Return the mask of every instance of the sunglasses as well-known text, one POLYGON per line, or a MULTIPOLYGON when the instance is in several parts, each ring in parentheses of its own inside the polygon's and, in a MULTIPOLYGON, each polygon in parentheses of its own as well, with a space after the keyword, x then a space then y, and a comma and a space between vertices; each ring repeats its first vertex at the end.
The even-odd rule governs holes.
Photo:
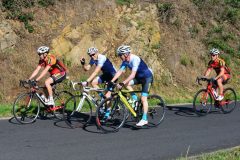
POLYGON ((211 54, 212 57, 215 57, 217 55, 211 54))

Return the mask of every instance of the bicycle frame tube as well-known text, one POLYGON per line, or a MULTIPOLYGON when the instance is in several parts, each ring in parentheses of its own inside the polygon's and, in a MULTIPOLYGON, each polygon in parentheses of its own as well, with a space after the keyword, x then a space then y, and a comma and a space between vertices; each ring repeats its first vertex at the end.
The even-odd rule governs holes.
POLYGON ((38 93, 36 91, 35 95, 36 94, 38 98, 41 102, 42 104, 47 105, 45 103, 38 93))
POLYGON ((85 92, 83 92, 83 96, 80 101, 77 107, 76 111, 78 111, 82 109, 84 103, 86 98, 90 100, 94 105, 96 108, 97 106, 93 98, 85 92))
POLYGON ((126 98, 123 96, 121 90, 120 92, 119 90, 118 95, 120 98, 120 99, 130 111, 135 118, 137 115, 136 113, 129 104, 126 98))
POLYGON ((207 92, 211 94, 211 95, 214 99, 215 101, 217 97, 213 92, 213 88, 211 83, 210 82, 207 86, 207 92))

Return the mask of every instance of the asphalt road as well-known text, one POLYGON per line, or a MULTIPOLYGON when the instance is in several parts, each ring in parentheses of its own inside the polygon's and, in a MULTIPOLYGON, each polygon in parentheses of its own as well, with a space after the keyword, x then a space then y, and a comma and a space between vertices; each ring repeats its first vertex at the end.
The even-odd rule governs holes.
POLYGON ((124 127, 118 133, 103 134, 93 125, 89 126, 84 129, 80 128, 73 129, 69 129, 64 122, 57 122, 53 120, 38 120, 34 123, 29 125, 19 125, 13 119, 0 121, 0 160, 76 160, 137 160, 152 160, 175 159, 182 156, 183 157, 213 151, 220 149, 238 146, 240 145, 240 110, 238 106, 231 114, 223 114, 219 112, 213 112, 205 117, 198 117, 186 107, 177 107, 172 110, 167 110, 166 116, 164 122, 157 128, 135 130, 130 127, 124 127))

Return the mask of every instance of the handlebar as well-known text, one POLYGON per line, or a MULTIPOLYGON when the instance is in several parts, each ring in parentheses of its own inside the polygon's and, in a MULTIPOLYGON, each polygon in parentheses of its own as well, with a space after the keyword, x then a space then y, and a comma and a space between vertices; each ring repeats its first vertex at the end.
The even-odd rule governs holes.
POLYGON ((94 88, 86 86, 84 86, 83 87, 82 82, 78 82, 74 81, 71 80, 70 82, 73 89, 73 90, 77 91, 75 90, 79 90, 76 88, 76 85, 79 85, 84 88, 82 89, 87 92, 91 91, 95 91, 100 92, 104 91, 104 89, 98 88, 94 88))
POLYGON ((207 81, 209 83, 213 83, 215 80, 213 78, 201 77, 197 77, 196 79, 196 83, 199 83, 197 84, 201 85, 203 84, 199 82, 201 81, 207 81))
POLYGON ((20 80, 19 85, 20 87, 29 88, 33 88, 33 87, 37 88, 37 86, 36 81, 29 80, 29 81, 24 80, 20 80))

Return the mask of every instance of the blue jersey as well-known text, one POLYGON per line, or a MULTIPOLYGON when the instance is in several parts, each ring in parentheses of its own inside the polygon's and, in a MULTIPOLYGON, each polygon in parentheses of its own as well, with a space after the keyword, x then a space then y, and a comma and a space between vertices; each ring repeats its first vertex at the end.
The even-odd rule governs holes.
POLYGON ((106 73, 110 73, 111 75, 115 75, 116 71, 116 70, 113 65, 108 58, 105 57, 107 56, 100 54, 99 53, 97 60, 94 60, 92 57, 89 63, 91 66, 95 64, 97 66, 101 67, 101 69, 104 75, 105 72, 106 73))
POLYGON ((130 56, 130 60, 129 62, 125 61, 123 61, 121 65, 120 70, 125 70, 126 68, 127 67, 133 71, 136 71, 136 78, 148 78, 153 76, 152 71, 141 58, 136 55, 132 54, 130 56))

